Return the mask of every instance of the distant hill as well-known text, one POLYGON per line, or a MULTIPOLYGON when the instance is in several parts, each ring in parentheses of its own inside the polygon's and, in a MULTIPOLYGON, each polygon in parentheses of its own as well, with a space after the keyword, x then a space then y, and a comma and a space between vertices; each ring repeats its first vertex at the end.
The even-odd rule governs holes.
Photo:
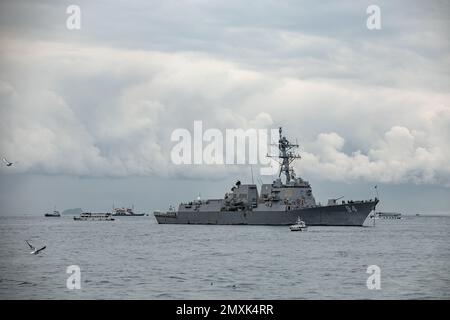
POLYGON ((70 215, 79 215, 83 212, 81 208, 75 208, 71 209, 67 209, 62 212, 62 214, 67 215, 65 214, 70 215))

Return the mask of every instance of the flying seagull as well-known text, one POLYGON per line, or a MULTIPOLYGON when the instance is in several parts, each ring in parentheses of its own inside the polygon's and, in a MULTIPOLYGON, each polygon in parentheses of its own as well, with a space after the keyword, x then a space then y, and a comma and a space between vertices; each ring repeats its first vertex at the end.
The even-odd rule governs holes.
POLYGON ((38 254, 46 248, 46 246, 41 247, 43 248, 37 249, 32 245, 30 244, 28 240, 24 241, 27 243, 31 250, 33 250, 33 251, 29 253, 32 254, 36 255, 38 254))
POLYGON ((9 166, 8 167, 13 165, 14 163, 13 162, 9 162, 6 158, 2 158, 3 162, 7 165, 5 166, 9 166))

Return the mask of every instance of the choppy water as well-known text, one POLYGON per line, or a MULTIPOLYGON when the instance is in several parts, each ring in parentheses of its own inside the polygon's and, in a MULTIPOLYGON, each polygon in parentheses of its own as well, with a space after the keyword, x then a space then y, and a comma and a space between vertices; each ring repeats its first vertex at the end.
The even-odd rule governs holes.
POLYGON ((406 217, 402 220, 388 221, 378 220, 376 227, 310 227, 309 232, 290 232, 287 227, 245 226, 157 225, 153 217, 124 217, 112 222, 76 222, 70 217, 50 218, 28 217, 0 217, 0 298, 5 299, 257 299, 411 299, 450 299, 450 217, 406 217), (81 269, 81 290, 66 289, 66 268, 70 265, 79 265, 81 269), (381 290, 369 290, 366 285, 368 265, 378 265, 381 269, 381 290), (24 239, 31 239, 35 245, 47 245, 47 249, 40 255, 31 255, 24 239))

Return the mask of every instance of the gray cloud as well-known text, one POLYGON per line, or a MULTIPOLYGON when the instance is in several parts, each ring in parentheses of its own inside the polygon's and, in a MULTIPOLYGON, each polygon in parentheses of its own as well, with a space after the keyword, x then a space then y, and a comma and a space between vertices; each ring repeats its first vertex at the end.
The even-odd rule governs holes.
POLYGON ((205 126, 223 129, 258 125, 285 126, 290 136, 299 138, 304 150, 298 169, 305 175, 324 180, 343 181, 357 180, 449 186, 450 93, 450 62, 445 1, 413 5, 409 2, 381 2, 383 29, 376 32, 365 29, 365 9, 369 3, 273 1, 251 3, 198 1, 179 3, 168 1, 140 2, 79 2, 82 9, 82 30, 73 32, 65 30, 65 3, 2 2, 1 37, 0 115, 2 119, 0 149, 11 158, 20 159, 21 164, 9 172, 62 174, 92 176, 160 175, 166 177, 223 177, 242 168, 178 167, 168 164, 171 146, 170 133, 176 128, 191 128, 194 120, 204 120, 205 126))

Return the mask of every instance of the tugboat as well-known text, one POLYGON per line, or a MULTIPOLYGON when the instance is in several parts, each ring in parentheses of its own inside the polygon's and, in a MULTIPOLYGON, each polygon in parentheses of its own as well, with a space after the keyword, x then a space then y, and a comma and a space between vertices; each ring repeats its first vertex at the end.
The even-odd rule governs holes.
POLYGON ((119 208, 114 208, 113 206, 113 216, 143 216, 146 214, 144 213, 138 214, 133 211, 134 210, 134 206, 131 207, 133 208, 123 208, 125 207, 119 208))
POLYGON ((297 224, 292 225, 289 227, 291 231, 307 231, 307 227, 304 221, 302 221, 300 217, 298 217, 296 223, 297 224))
POLYGON ((116 220, 111 216, 111 213, 96 213, 86 212, 81 214, 77 218, 75 215, 74 219, 76 221, 112 221, 116 220))

